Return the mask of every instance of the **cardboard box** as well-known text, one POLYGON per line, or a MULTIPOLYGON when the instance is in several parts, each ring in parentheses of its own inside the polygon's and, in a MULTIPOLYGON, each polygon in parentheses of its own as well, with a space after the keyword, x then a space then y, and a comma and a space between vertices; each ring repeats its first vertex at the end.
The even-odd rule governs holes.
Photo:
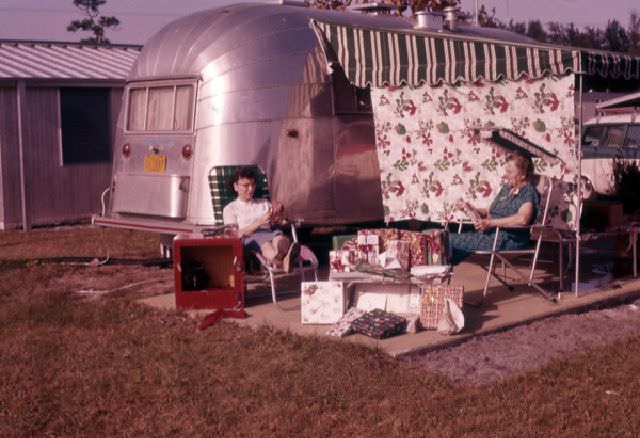
POLYGON ((409 284, 379 283, 360 283, 355 285, 354 298, 354 307, 369 311, 376 309, 381 309, 394 314, 419 314, 420 308, 420 286, 409 284))
POLYGON ((581 218, 581 226, 586 228, 599 230, 601 229, 614 228, 622 226, 624 222, 623 208, 623 204, 613 202, 584 200, 581 218))
POLYGON ((342 282, 330 281, 318 282, 301 282, 301 320, 302 324, 332 324, 337 322, 344 315, 346 308, 344 287, 342 282))

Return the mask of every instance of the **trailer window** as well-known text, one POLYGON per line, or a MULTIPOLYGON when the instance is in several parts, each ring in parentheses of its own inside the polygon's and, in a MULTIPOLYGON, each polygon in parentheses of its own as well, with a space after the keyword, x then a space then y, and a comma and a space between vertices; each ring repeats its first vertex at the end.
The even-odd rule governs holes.
POLYGON ((131 89, 129 92, 129 100, 128 105, 129 111, 128 130, 139 131, 144 130, 145 111, 146 93, 146 89, 131 89))
POLYGON ((175 84, 139 87, 130 87, 129 92, 127 115, 127 131, 176 131, 183 132, 192 130, 193 122, 194 90, 193 84, 175 84))
POLYGON ((372 109, 370 93, 369 88, 358 88, 351 84, 340 67, 334 67, 334 71, 332 75, 332 79, 334 100, 334 110, 336 114, 367 113, 371 113, 372 109))
POLYGON ((149 89, 148 99, 147 122, 147 130, 172 130, 172 102, 174 95, 174 91, 173 87, 158 87, 149 89))
POLYGON ((193 88, 190 84, 185 86, 179 86, 176 88, 175 111, 174 110, 173 129, 175 130, 182 131, 191 129, 192 123, 192 116, 193 88))

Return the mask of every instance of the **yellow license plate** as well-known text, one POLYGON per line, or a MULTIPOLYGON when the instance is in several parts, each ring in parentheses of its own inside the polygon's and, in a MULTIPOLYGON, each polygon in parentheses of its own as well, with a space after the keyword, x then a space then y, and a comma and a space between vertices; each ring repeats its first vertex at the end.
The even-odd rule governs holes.
POLYGON ((144 172, 164 172, 166 169, 167 156, 163 155, 146 155, 144 158, 144 172))

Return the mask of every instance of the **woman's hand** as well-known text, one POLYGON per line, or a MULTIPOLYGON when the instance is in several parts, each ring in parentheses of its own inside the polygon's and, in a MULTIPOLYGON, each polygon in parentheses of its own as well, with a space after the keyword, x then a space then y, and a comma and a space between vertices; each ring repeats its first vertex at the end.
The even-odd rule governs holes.
POLYGON ((475 221, 474 224, 475 229, 483 232, 490 228, 494 226, 492 219, 486 218, 482 218, 475 221))

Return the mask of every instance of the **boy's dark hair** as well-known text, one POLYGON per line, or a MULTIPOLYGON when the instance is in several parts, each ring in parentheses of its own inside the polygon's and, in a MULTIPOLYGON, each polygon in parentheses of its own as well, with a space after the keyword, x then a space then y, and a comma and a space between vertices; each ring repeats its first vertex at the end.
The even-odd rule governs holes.
POLYGON ((255 172, 253 168, 249 166, 245 166, 236 171, 235 174, 227 182, 228 187, 231 191, 235 191, 234 184, 238 182, 240 178, 252 180, 255 182, 257 181, 255 172))

